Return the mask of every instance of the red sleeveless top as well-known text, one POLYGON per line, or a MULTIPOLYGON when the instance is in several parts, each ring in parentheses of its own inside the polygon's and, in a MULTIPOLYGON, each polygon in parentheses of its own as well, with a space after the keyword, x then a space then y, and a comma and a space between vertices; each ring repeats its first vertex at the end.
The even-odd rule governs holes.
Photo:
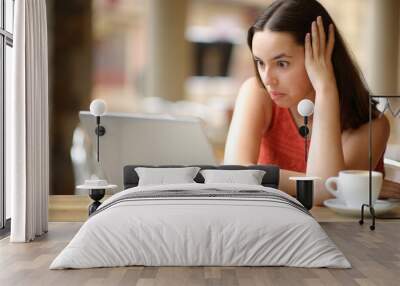
MULTIPOLYGON (((280 107, 273 103, 272 104, 272 112, 271 123, 268 130, 265 133, 262 139, 259 153, 258 164, 273 164, 277 165, 282 169, 290 170, 305 173, 306 169, 304 143, 304 138, 299 134, 297 125, 291 115, 289 109, 280 107)), ((374 170, 382 172, 384 171, 383 155, 374 170)))

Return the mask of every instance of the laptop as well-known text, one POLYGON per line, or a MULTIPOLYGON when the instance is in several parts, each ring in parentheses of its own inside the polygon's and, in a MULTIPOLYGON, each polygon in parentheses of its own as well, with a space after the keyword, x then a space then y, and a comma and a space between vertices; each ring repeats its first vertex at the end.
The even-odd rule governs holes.
MULTIPOLYGON (((105 134, 99 138, 100 148, 100 163, 109 183, 119 185, 119 190, 123 190, 123 166, 128 165, 138 164, 155 165, 216 165, 217 163, 212 147, 203 129, 202 122, 196 118, 176 117, 165 115, 155 115, 124 113, 106 113, 101 119, 101 125, 105 127, 105 134)), ((96 119, 89 111, 81 111, 79 115, 81 126, 91 143, 92 152, 88 152, 90 161, 97 162, 97 137, 95 133, 96 119)))

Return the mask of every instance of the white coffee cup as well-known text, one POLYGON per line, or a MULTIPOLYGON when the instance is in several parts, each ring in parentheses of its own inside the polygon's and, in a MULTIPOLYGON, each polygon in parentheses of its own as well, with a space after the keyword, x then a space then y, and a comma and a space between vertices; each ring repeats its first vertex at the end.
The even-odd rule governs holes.
MULTIPOLYGON (((344 201, 348 207, 360 207, 364 204, 369 204, 369 171, 361 170, 345 170, 339 172, 339 177, 331 177, 326 180, 325 185, 326 189, 334 196, 344 201), (332 187, 335 182, 337 187, 337 188, 332 187)), ((372 171, 371 198, 372 204, 374 204, 378 197, 381 190, 383 179, 382 172, 372 171)))

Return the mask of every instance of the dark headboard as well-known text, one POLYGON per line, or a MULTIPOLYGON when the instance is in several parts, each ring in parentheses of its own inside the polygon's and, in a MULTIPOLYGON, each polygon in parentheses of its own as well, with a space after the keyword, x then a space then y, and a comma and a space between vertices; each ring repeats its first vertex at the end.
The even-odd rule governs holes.
MULTIPOLYGON (((278 188, 279 182, 279 167, 274 165, 253 165, 249 166, 235 165, 222 165, 218 166, 206 165, 189 165, 192 166, 196 166, 202 169, 215 169, 234 170, 238 170, 255 169, 267 171, 262 180, 262 185, 267 187, 278 188)), ((128 165, 124 167, 123 182, 124 180, 124 189, 135 187, 138 185, 139 178, 135 170, 136 167, 158 167, 167 168, 186 167, 182 165, 162 165, 158 166, 144 165, 128 165)), ((204 179, 200 173, 193 179, 198 183, 204 183, 204 179)))

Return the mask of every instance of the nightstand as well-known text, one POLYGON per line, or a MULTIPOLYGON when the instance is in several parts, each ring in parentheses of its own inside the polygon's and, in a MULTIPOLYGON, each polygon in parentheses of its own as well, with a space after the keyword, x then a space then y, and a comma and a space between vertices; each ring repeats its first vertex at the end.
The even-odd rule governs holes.
POLYGON ((289 180, 296 181, 296 198, 307 210, 311 210, 313 206, 314 181, 319 180, 321 179, 318 177, 313 177, 301 176, 299 177, 289 177, 289 180))
POLYGON ((81 185, 77 186, 77 189, 85 189, 89 190, 89 197, 94 201, 90 206, 89 204, 88 210, 89 216, 94 212, 97 210, 97 209, 101 204, 100 200, 103 198, 107 189, 113 189, 117 187, 117 185, 108 185, 110 184, 100 186, 92 185, 84 184, 86 185, 81 185))

